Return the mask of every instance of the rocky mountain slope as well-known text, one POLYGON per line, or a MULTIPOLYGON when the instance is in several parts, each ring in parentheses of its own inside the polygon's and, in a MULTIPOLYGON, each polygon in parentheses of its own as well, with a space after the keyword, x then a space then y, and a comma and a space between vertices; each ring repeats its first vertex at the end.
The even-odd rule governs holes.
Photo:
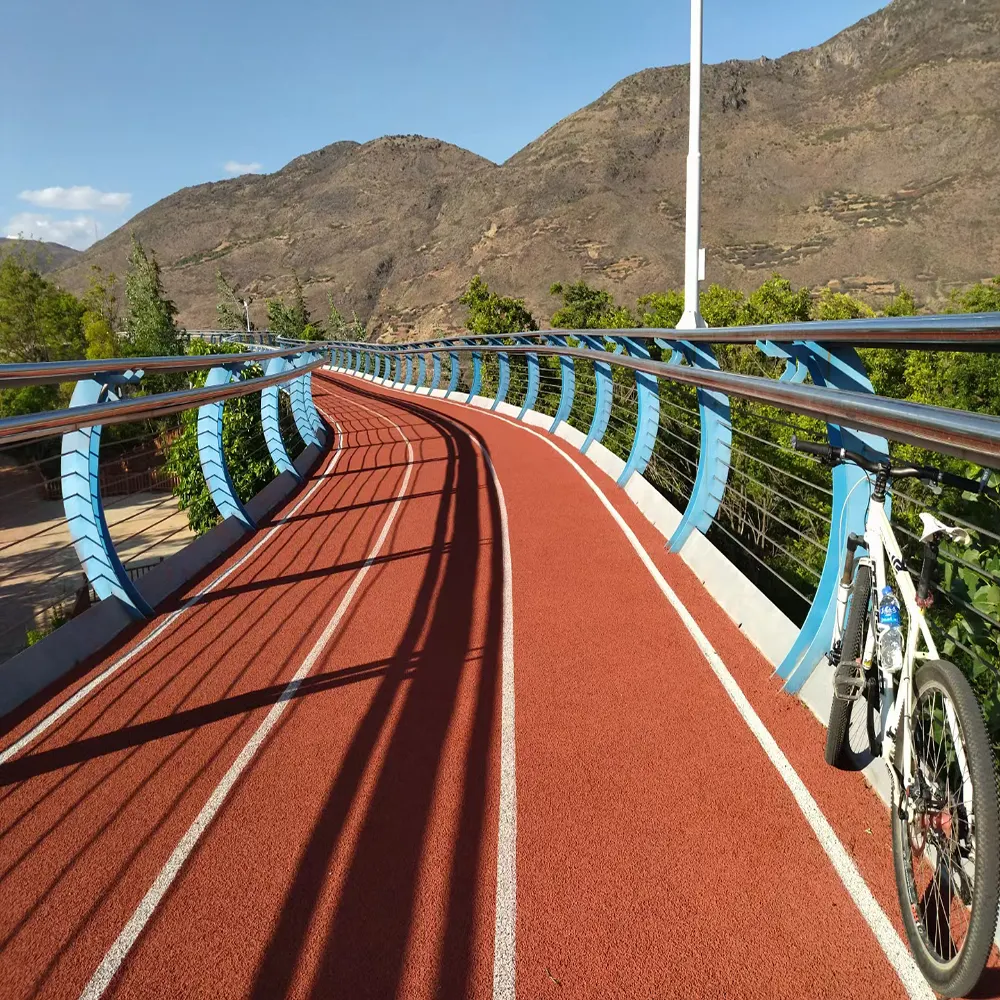
MULTIPOLYGON (((246 177, 184 189, 144 211, 59 272, 69 287, 81 287, 91 263, 122 270, 131 228, 157 252, 183 321, 192 327, 215 323, 215 269, 220 268, 259 298, 285 290, 297 270, 316 315, 324 315, 330 290, 344 310, 355 309, 376 333, 420 333, 460 326, 465 312, 455 301, 476 271, 503 293, 523 296, 540 319, 552 314, 551 282, 583 277, 631 304, 640 293, 682 285, 684 174, 687 137, 687 66, 646 70, 628 78, 499 165, 439 140, 390 136, 361 145, 344 141, 300 157, 272 175, 246 177)), ((774 60, 732 61, 705 69, 703 140, 704 198, 703 241, 708 249, 708 278, 748 289, 777 269, 798 285, 843 287, 878 297, 906 284, 925 302, 939 301, 950 288, 1000 271, 1000 0, 897 0, 822 45, 774 60)))
POLYGON ((0 257, 10 252, 25 253, 42 274, 56 269, 70 262, 81 253, 78 250, 58 243, 16 238, 0 237, 0 257))

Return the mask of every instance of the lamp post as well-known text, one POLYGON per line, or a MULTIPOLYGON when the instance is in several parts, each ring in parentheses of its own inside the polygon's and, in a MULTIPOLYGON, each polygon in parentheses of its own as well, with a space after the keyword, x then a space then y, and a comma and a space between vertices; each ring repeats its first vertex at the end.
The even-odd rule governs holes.
POLYGON ((700 120, 702 56, 702 26, 703 0, 691 0, 690 95, 689 132, 689 148, 687 158, 686 185, 685 276, 684 312, 677 326, 681 331, 706 327, 699 310, 699 284, 704 275, 704 252, 700 245, 700 201, 701 189, 700 120))

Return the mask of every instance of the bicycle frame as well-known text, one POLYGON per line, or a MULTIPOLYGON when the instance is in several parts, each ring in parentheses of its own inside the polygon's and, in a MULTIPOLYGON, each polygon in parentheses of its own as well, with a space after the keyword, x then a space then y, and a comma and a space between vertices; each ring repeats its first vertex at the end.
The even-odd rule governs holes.
MULTIPOLYGON (((857 560, 857 565, 868 564, 873 570, 875 587, 862 656, 863 668, 869 668, 876 656, 878 629, 878 597, 887 583, 887 561, 896 583, 896 589, 907 615, 904 660, 898 674, 879 665, 884 694, 882 700, 882 756, 886 759, 893 782, 895 803, 902 805, 908 801, 907 795, 913 784, 911 741, 911 721, 914 702, 914 677, 917 660, 939 659, 939 653, 928 626, 924 608, 918 607, 916 588, 882 503, 871 501, 868 508, 864 540, 868 555, 857 560), (894 765, 896 744, 901 735, 902 741, 902 771, 898 772, 894 765), (918 648, 922 639, 923 649, 918 648)), ((834 635, 834 642, 842 641, 850 585, 839 586, 834 635)), ((967 787, 968 766, 960 739, 955 739, 956 754, 963 777, 963 788, 967 787)), ((959 731, 951 702, 945 702, 948 727, 957 735, 959 731)))

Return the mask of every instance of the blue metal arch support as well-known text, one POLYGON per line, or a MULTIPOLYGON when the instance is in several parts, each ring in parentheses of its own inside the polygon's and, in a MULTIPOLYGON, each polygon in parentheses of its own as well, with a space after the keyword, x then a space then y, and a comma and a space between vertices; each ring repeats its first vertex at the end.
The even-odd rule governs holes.
POLYGON ((426 360, 424 355, 421 353, 418 357, 417 386, 418 389, 424 386, 426 379, 426 360))
POLYGON ((538 354, 530 353, 525 355, 527 369, 528 383, 525 398, 517 419, 524 420, 526 413, 534 407, 538 395, 540 382, 538 354))
POLYGON ((452 393, 458 391, 460 376, 460 365, 458 352, 453 351, 449 352, 450 364, 450 376, 448 388, 445 394, 445 399, 452 393))
MULTIPOLYGON (((281 435, 279 416, 279 395, 281 387, 274 385, 261 390, 261 413, 264 438, 271 458, 279 473, 288 472, 297 480, 302 480, 288 455, 281 435)), ((265 376, 276 375, 292 367, 285 358, 272 358, 266 364, 264 370, 265 376)))
MULTIPOLYGON (((585 454, 591 445, 602 440, 610 420, 613 396, 613 387, 611 366, 609 362, 595 360, 593 364, 596 384, 594 412, 587 436, 580 448, 581 453, 585 454)), ((581 337, 582 343, 594 351, 604 350, 604 338, 592 337, 581 337)))
MULTIPOLYGON (((474 397, 480 394, 482 383, 482 358, 480 352, 473 350, 471 353, 473 368, 472 380, 470 390, 466 403, 471 403, 474 397)), ((469 343, 474 345, 476 341, 469 341, 469 343)))
POLYGON ((405 373, 404 388, 411 386, 413 383, 413 359, 412 355, 406 355, 405 360, 405 373))
MULTIPOLYGON (((633 473, 643 473, 652 455, 659 423, 659 404, 658 385, 655 377, 647 373, 636 371, 635 376, 637 395, 637 413, 635 434, 628 458, 617 482, 624 486, 633 473)), ((614 342, 627 349, 631 355, 643 358, 649 358, 650 354, 647 348, 640 342, 624 337, 610 337, 614 342)))
MULTIPOLYGON (((290 399, 293 418, 300 436, 306 446, 313 444, 320 446, 321 442, 318 435, 321 425, 313 403, 311 389, 311 373, 307 373, 291 381, 289 388, 290 399)), ((306 354, 306 358, 312 357, 306 354)))
POLYGON ((396 354, 393 359, 394 363, 393 382, 393 389, 402 381, 402 359, 400 355, 396 354))
POLYGON ((381 377, 382 361, 382 355, 373 352, 373 378, 377 379, 381 377))
MULTIPOLYGON (((571 413, 575 389, 575 366, 573 357, 559 356, 561 383, 560 398, 556 413, 549 430, 553 434, 560 423, 566 421, 571 413)), ((565 335, 548 336, 549 343, 555 346, 568 346, 568 339, 565 335)))
POLYGON ((441 364, 440 355, 436 353, 432 356, 433 369, 430 389, 431 392, 435 391, 439 386, 441 375, 441 364))
MULTIPOLYGON (((678 552, 693 530, 707 532, 721 504, 729 477, 732 440, 731 408, 728 396, 721 392, 698 388, 697 395, 700 423, 700 437, 699 460, 692 492, 680 521, 668 542, 668 549, 678 552)), ((673 358, 679 353, 694 367, 715 370, 719 367, 710 346, 683 341, 671 346, 674 351, 673 358)))
POLYGON ((497 356, 499 369, 498 374, 498 384, 496 397, 492 405, 491 409, 496 410, 500 403, 504 402, 509 388, 510 378, 510 360, 508 355, 504 353, 498 353, 497 356))
MULTIPOLYGON (((115 596, 124 603, 136 618, 149 617, 154 613, 130 579, 117 554, 108 529, 99 488, 99 458, 101 426, 97 425, 63 434, 61 445, 61 482, 64 511, 72 542, 88 579, 99 599, 115 596)), ((69 407, 83 406, 118 398, 102 378, 77 381, 69 407)))
MULTIPOLYGON (((199 457, 209 493, 222 519, 234 516, 252 529, 255 525, 236 495, 226 464, 223 447, 223 409, 224 403, 220 401, 203 405, 198 409, 197 424, 197 434, 199 457)), ((206 379, 206 387, 226 385, 235 378, 232 369, 236 365, 211 368, 206 379)))
MULTIPOLYGON (((797 638, 776 671, 785 682, 785 688, 794 694, 799 690, 822 659, 832 640, 842 558, 850 532, 863 533, 869 497, 863 484, 867 474, 853 463, 833 468, 832 522, 824 565, 815 597, 797 638)), ((812 342, 790 344, 788 354, 802 367, 807 368, 815 384, 870 394, 874 391, 862 361, 852 347, 822 345, 812 342)), ((827 424, 828 441, 833 445, 865 453, 874 460, 888 460, 888 444, 884 437, 854 430, 835 424, 827 424)))

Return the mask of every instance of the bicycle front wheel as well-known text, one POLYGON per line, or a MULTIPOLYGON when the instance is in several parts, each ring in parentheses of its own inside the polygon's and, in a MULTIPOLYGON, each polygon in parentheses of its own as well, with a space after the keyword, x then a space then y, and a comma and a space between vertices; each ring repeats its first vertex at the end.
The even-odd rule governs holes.
MULTIPOLYGON (((965 996, 978 981, 990 952, 996 927, 1000 871, 1000 822, 994 761, 982 712, 967 679, 955 665, 944 661, 928 661, 916 671, 913 712, 910 717, 912 786, 902 803, 893 803, 892 828, 895 875, 904 924, 915 960, 931 986, 946 997, 965 996)), ((903 764, 902 733, 895 753, 897 768, 903 764)))

